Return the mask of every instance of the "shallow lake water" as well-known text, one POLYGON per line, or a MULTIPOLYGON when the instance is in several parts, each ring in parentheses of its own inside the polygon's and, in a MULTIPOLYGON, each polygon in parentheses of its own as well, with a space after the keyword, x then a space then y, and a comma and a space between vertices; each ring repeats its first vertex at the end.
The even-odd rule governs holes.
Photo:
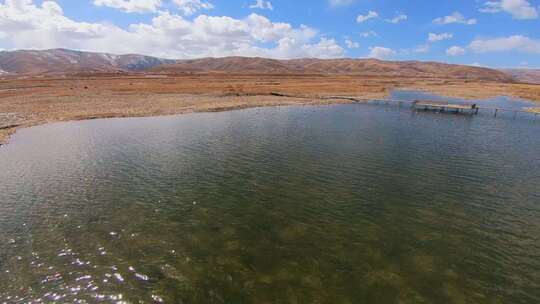
MULTIPOLYGON (((228 112, 148 118, 112 119, 51 124, 18 131, 8 146, 0 148, 0 303, 111 303, 443 303, 540 303, 540 122, 529 119, 416 112, 403 108, 375 105, 323 106, 263 108, 228 112)), ((409 98, 413 92, 396 92, 394 97, 409 98)))

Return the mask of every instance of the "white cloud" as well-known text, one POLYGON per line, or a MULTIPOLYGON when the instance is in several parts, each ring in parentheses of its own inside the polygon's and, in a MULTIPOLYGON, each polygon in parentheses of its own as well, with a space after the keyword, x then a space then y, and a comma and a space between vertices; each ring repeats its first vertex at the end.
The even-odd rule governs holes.
POLYGON ((368 14, 364 15, 358 15, 356 20, 358 24, 359 23, 362 23, 370 19, 377 18, 379 17, 379 14, 375 11, 369 11, 368 14))
POLYGON ((214 8, 214 6, 210 3, 203 0, 173 0, 174 3, 178 8, 181 11, 187 16, 190 16, 201 10, 209 10, 214 8))
POLYGON ((39 6, 28 0, 12 0, 0 3, 0 47, 8 49, 38 49, 61 48, 79 49, 89 51, 117 53, 121 54, 134 53, 170 58, 190 58, 230 56, 234 55, 279 58, 315 57, 326 58, 343 57, 344 49, 333 39, 319 38, 316 30, 303 25, 295 27, 287 23, 274 22, 263 16, 252 14, 242 19, 238 19, 224 16, 214 16, 200 15, 192 20, 167 12, 161 11, 148 22, 135 23, 123 28, 110 23, 101 23, 79 22, 65 16, 61 7, 56 2, 45 1, 39 6))
POLYGON ((408 19, 408 16, 404 14, 401 14, 397 16, 396 17, 391 19, 387 19, 386 21, 394 24, 397 24, 408 19))
POLYGON ((519 35, 490 39, 478 39, 471 42, 468 47, 475 53, 499 52, 512 51, 517 51, 525 53, 540 54, 540 40, 535 40, 528 37, 519 35))
POLYGON ((514 19, 537 19, 539 15, 537 8, 533 6, 526 0, 497 0, 493 1, 488 1, 484 3, 484 7, 479 10, 482 12, 487 13, 491 13, 506 12, 511 14, 514 19))
POLYGON ((371 30, 371 31, 362 32, 361 31, 360 36, 364 38, 373 37, 377 37, 378 35, 375 31, 371 30))
POLYGON ((304 57, 306 56, 301 54, 307 54, 308 57, 327 58, 331 58, 342 57, 344 51, 342 47, 338 45, 334 39, 321 38, 317 44, 305 44, 301 47, 302 51, 297 57, 304 57))
POLYGON ((359 43, 357 42, 355 42, 349 39, 346 39, 345 42, 347 46, 347 48, 352 49, 356 49, 360 47, 359 43))
POLYGON ((141 13, 156 12, 161 5, 161 0, 94 0, 93 4, 97 6, 104 6, 113 8, 121 10, 125 12, 132 13, 141 13))
POLYGON ((254 4, 250 5, 250 8, 255 9, 259 9, 263 10, 267 9, 268 10, 272 10, 274 9, 272 4, 270 1, 260 0, 256 0, 256 1, 254 4))
POLYGON ((436 42, 453 38, 453 34, 449 33, 443 33, 439 34, 433 33, 429 33, 428 36, 428 41, 432 42, 436 42))
POLYGON ((471 42, 467 47, 467 49, 458 46, 454 46, 446 50, 446 54, 453 56, 464 55, 468 50, 477 53, 505 52, 514 51, 523 53, 540 54, 540 40, 536 40, 525 36, 517 35, 512 36, 489 39, 478 39, 471 42))
MULTIPOLYGON (((362 23, 367 21, 371 19, 379 18, 381 16, 375 11, 370 11, 365 15, 358 15, 356 19, 357 23, 362 23)), ((400 14, 395 17, 390 19, 385 19, 385 21, 390 23, 397 24, 408 19, 408 16, 404 14, 400 14)))
POLYGON ((421 54, 428 53, 430 50, 430 45, 426 44, 422 45, 420 45, 413 49, 413 52, 416 53, 421 54))
POLYGON ((355 2, 355 0, 329 0, 330 7, 331 6, 335 7, 338 6, 346 6, 351 4, 355 2))
POLYGON ((467 51, 463 48, 458 46, 452 46, 446 50, 446 54, 452 56, 460 56, 465 54, 466 52, 467 51))
POLYGON ((458 12, 454 12, 453 14, 448 16, 437 18, 432 22, 440 25, 456 23, 469 25, 473 25, 477 23, 477 19, 466 19, 463 14, 462 14, 458 12))
POLYGON ((370 50, 368 57, 372 58, 381 59, 387 59, 395 55, 396 55, 396 51, 393 50, 389 48, 377 46, 375 47, 371 47, 370 50))

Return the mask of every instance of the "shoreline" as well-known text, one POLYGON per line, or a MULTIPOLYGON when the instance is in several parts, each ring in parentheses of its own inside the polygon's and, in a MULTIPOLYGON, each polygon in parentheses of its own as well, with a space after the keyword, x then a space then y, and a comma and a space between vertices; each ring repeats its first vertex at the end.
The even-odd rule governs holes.
POLYGON ((43 77, 0 80, 0 145, 5 145, 16 131, 24 128, 53 122, 74 121, 102 118, 145 117, 171 115, 199 112, 216 112, 258 107, 275 106, 340 104, 351 103, 351 100, 323 99, 330 96, 352 96, 369 99, 374 98, 388 98, 394 90, 411 90, 462 99, 486 99, 498 96, 508 96, 537 102, 538 106, 534 106, 527 111, 540 112, 540 85, 515 83, 505 83, 459 79, 386 77, 345 75, 339 76, 270 75, 209 75, 178 75, 156 78, 146 78, 127 76, 63 77, 43 77))
MULTIPOLYGON (((323 96, 313 97, 309 97, 278 95, 250 95, 248 96, 237 96, 248 100, 241 103, 237 103, 228 105, 220 103, 213 103, 213 106, 205 107, 201 109, 193 108, 187 108, 181 111, 165 113, 122 113, 98 115, 94 115, 67 117, 62 119, 43 121, 30 121, 6 127, 0 128, 0 147, 8 145, 11 138, 18 130, 52 123, 116 118, 135 118, 154 117, 171 116, 198 113, 215 113, 247 109, 286 106, 313 106, 328 105, 351 104, 359 103, 348 99, 326 98, 323 96), (249 99, 265 98, 270 96, 275 98, 271 103, 265 103, 249 102, 249 99)), ((540 107, 530 107, 523 110, 533 113, 540 113, 540 107)), ((213 99, 228 98, 223 96, 214 96, 213 99)), ((365 97, 368 98, 387 98, 388 94, 383 97, 365 97)), ((429 91, 421 91, 428 93, 434 93, 429 91)))
MULTIPOLYGON (((172 116, 197 113, 215 113, 247 109, 273 107, 288 106, 308 106, 327 105, 350 104, 355 103, 348 100, 328 99, 301 97, 297 97, 275 96, 282 100, 274 103, 257 104, 259 103, 224 105, 216 104, 216 106, 202 109, 186 109, 182 111, 166 113, 131 113, 133 114, 120 113, 112 115, 92 115, 71 117, 63 119, 44 121, 26 122, 19 125, 5 127, 0 129, 0 148, 8 145, 12 136, 19 130, 36 126, 44 125, 61 122, 96 120, 97 119, 128 118, 136 118, 155 117, 172 116)), ((267 96, 269 95, 250 95, 249 98, 258 98, 267 96)), ((216 96, 215 98, 221 98, 216 96)))

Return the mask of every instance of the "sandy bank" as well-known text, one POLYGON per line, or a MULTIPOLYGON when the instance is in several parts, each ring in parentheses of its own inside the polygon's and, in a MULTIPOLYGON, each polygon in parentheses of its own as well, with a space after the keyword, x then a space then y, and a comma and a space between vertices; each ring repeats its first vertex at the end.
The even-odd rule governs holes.
MULTIPOLYGON (((198 95, 188 96, 184 95, 180 96, 160 96, 155 99, 152 95, 145 98, 155 101, 151 104, 137 103, 129 102, 130 104, 124 107, 120 106, 104 106, 98 105, 93 109, 89 109, 82 107, 78 109, 67 109, 46 115, 34 115, 30 116, 16 124, 4 121, 0 118, 0 125, 4 124, 0 131, 0 146, 6 144, 10 136, 19 129, 53 122, 85 120, 107 118, 136 117, 143 117, 173 115, 201 112, 218 112, 251 108, 260 107, 279 106, 302 105, 317 105, 350 103, 352 101, 340 100, 327 100, 312 98, 298 98, 271 96, 202 96, 198 95), (171 106, 172 101, 167 100, 174 99, 179 106, 171 106)), ((93 104, 89 102, 85 104, 93 104)))
POLYGON ((101 75, 101 76, 11 79, 0 80, 0 143, 5 143, 8 137, 20 128, 51 122, 116 117, 134 117, 168 115, 197 112, 213 112, 255 107, 293 105, 312 105, 344 103, 351 102, 344 100, 321 100, 318 96, 344 95, 368 98, 385 98, 393 89, 409 89, 429 91, 444 96, 463 98, 487 98, 502 95, 506 95, 540 101, 540 85, 500 83, 437 79, 347 76, 263 75, 182 75, 154 78, 147 76, 135 76, 101 75), (295 98, 270 95, 273 91, 306 98, 295 98))

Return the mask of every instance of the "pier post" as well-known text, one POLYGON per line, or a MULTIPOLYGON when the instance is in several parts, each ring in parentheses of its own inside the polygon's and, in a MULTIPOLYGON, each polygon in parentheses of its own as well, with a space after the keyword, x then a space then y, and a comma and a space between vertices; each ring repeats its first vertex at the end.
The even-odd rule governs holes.
POLYGON ((494 116, 494 117, 498 117, 497 116, 498 109, 495 109, 494 116))
POLYGON ((517 113, 517 111, 514 111, 514 114, 513 119, 516 119, 517 113))

